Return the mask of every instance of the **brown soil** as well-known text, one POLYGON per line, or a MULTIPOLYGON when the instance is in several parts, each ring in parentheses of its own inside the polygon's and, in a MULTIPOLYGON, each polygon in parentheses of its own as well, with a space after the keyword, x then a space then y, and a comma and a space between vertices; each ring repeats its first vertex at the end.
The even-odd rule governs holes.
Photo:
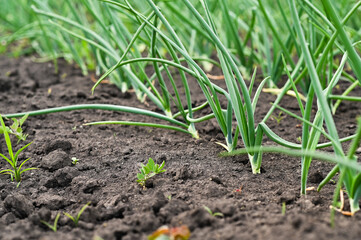
MULTIPOLYGON (((186 134, 167 130, 138 127, 113 126, 82 126, 87 122, 102 120, 121 120, 154 121, 150 118, 124 113, 94 110, 83 110, 30 117, 23 128, 29 136, 26 142, 34 142, 20 159, 32 158, 26 165, 39 168, 25 173, 19 189, 7 175, 0 175, 0 239, 94 239, 98 236, 106 240, 119 239, 125 240, 144 239, 162 225, 176 226, 187 225, 191 231, 191 239, 329 239, 358 239, 361 234, 361 214, 350 218, 336 213, 336 228, 330 228, 330 206, 335 185, 329 183, 321 192, 309 191, 307 197, 300 197, 300 160, 282 155, 264 154, 261 175, 253 175, 246 156, 222 158, 217 155, 223 150, 216 142, 223 142, 223 137, 214 120, 197 125, 201 138, 197 141, 186 134), (149 181, 145 191, 135 180, 141 163, 146 163, 149 157, 160 163, 164 160, 166 172, 149 181), (75 215, 87 202, 92 202, 82 215, 77 229, 62 212, 67 212, 75 215), (43 220, 52 223, 57 213, 61 213, 57 232, 52 231, 39 221, 43 220), (207 206, 214 212, 221 212, 225 217, 213 217, 202 206, 207 206), (282 202, 286 203, 286 214, 282 214, 282 202), (71 162, 73 156, 80 161, 74 166, 71 162)), ((132 93, 121 94, 115 86, 105 84, 100 86, 92 97, 90 90, 93 84, 90 77, 83 77, 79 69, 60 61, 59 73, 55 75, 52 63, 33 63, 30 58, 10 59, 0 56, 0 113, 9 113, 82 103, 106 103, 147 108, 153 111, 157 108, 139 103, 132 93)), ((361 111, 356 103, 342 104, 336 118, 341 136, 347 136, 356 130, 355 118, 361 111)), ((279 123, 272 119, 267 123, 276 132, 290 141, 295 141, 301 134, 301 128, 297 127, 298 122, 287 116, 279 123)), ((311 166, 308 187, 316 187, 333 166, 315 160, 311 166)), ((258 120, 266 113, 274 96, 262 92, 256 116, 258 120)), ((202 104, 203 96, 195 83, 191 87, 195 104, 202 104)), ((283 105, 297 112, 297 103, 290 97, 285 97, 283 105)), ((0 139, 0 152, 6 153, 4 139, 0 139)), ((0 169, 8 168, 7 162, 0 160, 0 169)), ((264 144, 272 144, 265 139, 264 144)), ((206 108, 201 114, 209 112, 206 108)))

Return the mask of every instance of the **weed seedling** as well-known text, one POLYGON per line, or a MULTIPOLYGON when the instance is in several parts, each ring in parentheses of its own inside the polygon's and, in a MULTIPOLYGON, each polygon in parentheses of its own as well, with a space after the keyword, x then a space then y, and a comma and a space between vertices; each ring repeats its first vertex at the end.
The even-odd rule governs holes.
POLYGON ((64 212, 63 214, 68 217, 74 222, 76 228, 78 225, 78 224, 80 217, 85 210, 90 204, 90 202, 88 202, 88 203, 84 205, 78 213, 76 217, 73 216, 68 213, 64 212))
POLYGON ((272 119, 276 120, 277 124, 278 124, 286 117, 283 113, 282 111, 280 112, 279 112, 278 116, 273 115, 272 113, 271 117, 272 115, 272 119))
POLYGON ((282 215, 283 217, 286 213, 286 203, 284 202, 282 202, 282 215))
POLYGON ((224 215, 222 213, 218 212, 212 212, 212 211, 209 207, 205 206, 202 207, 212 216, 217 217, 215 216, 224 217, 224 215))
POLYGON ((18 166, 18 157, 21 152, 29 146, 32 142, 28 143, 28 144, 21 148, 14 154, 9 134, 6 127, 1 115, 0 116, 0 120, 2 128, 2 129, 6 129, 3 132, 8 150, 9 156, 9 158, 4 155, 0 153, 0 157, 4 159, 11 165, 12 169, 7 169, 0 171, 1 174, 9 174, 11 178, 12 182, 15 179, 18 183, 17 187, 19 186, 21 179, 22 172, 23 173, 27 171, 37 169, 35 168, 29 168, 21 170, 22 166, 31 158, 29 158, 25 160, 18 166))
POLYGON ((57 231, 57 224, 60 217, 60 213, 58 213, 55 218, 53 225, 49 224, 49 223, 42 220, 41 219, 41 223, 42 223, 47 226, 52 230, 55 232, 57 231))
POLYGON ((25 141, 28 135, 23 133, 23 131, 22 126, 25 121, 29 115, 27 114, 24 116, 19 120, 15 118, 12 118, 13 124, 9 127, 0 126, 0 134, 4 134, 4 130, 9 134, 15 135, 18 139, 18 143, 21 141, 25 141))
POLYGON ((138 178, 137 182, 144 188, 145 188, 145 184, 148 179, 158 174, 166 171, 167 170, 163 169, 165 162, 163 161, 161 165, 155 164, 153 159, 151 158, 149 158, 148 163, 145 165, 141 164, 141 166, 140 173, 137 174, 137 178, 138 178))
POLYGON ((78 159, 75 157, 70 158, 72 159, 72 164, 75 165, 78 163, 79 159, 78 159))

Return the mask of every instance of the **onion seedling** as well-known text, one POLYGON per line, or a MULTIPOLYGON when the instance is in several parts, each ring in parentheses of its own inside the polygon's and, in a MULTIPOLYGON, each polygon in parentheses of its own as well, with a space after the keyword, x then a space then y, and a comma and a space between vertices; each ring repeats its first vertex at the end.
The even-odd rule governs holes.
MULTIPOLYGON (((13 182, 14 178, 17 183, 18 181, 18 187, 21 181, 21 177, 24 172, 37 169, 38 168, 30 168, 22 169, 23 165, 31 158, 29 158, 25 160, 19 165, 18 158, 20 153, 26 149, 32 142, 29 143, 21 148, 14 154, 14 153, 8 131, 6 130, 2 133, 4 134, 5 140, 8 150, 9 158, 4 155, 0 153, 0 156, 8 162, 12 168, 13 169, 9 169, 1 170, 0 173, 3 174, 9 174, 13 182)), ((3 129, 7 129, 7 128, 1 115, 0 116, 0 120, 2 128, 3 129)))
MULTIPOLYGON (((350 206, 352 214, 360 210, 359 201, 361 198, 361 172, 359 171, 343 167, 340 167, 341 172, 341 176, 339 181, 343 181, 349 197, 350 206)), ((361 140, 361 117, 357 118, 358 126, 356 136, 352 142, 347 155, 348 161, 357 162, 357 158, 355 154, 358 147, 359 147, 361 140)), ((337 192, 336 196, 339 193, 337 192)))

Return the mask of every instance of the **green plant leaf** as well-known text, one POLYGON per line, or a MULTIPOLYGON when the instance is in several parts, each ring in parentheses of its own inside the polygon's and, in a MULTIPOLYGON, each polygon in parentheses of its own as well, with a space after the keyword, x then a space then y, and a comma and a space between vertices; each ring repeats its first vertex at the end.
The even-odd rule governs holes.
POLYGON ((18 157, 21 152, 33 143, 31 142, 29 143, 18 150, 15 155, 14 159, 17 160, 18 157))
MULTIPOLYGON (((10 158, 13 162, 15 161, 12 148, 11 141, 9 135, 7 131, 4 131, 4 135, 5 139, 9 154, 10 158)), ((5 124, 1 115, 0 116, 0 121, 3 128, 3 129, 7 129, 6 128, 5 124)))

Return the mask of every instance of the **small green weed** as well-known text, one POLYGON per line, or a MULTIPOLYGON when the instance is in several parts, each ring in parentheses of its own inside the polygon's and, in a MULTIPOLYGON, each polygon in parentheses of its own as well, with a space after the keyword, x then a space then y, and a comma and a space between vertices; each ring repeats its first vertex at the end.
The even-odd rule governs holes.
POLYGON ((286 203, 284 202, 282 202, 282 215, 284 216, 286 213, 286 203))
POLYGON ((212 210, 208 207, 204 205, 203 208, 212 216, 217 217, 215 216, 224 217, 224 215, 222 213, 218 212, 212 212, 212 210))
MULTIPOLYGON (((2 127, 5 140, 8 149, 9 157, 9 158, 4 155, 0 153, 0 157, 4 159, 11 165, 12 169, 8 169, 2 170, 0 172, 2 174, 9 174, 11 178, 12 182, 15 179, 18 183, 17 187, 20 185, 22 172, 23 173, 27 171, 36 169, 38 168, 29 168, 21 170, 23 166, 30 158, 29 158, 25 160, 18 166, 18 158, 19 154, 29 146, 32 142, 28 143, 28 144, 21 148, 14 154, 9 133, 6 129, 8 129, 5 124, 1 115, 0 114, 1 127, 2 127)), ((21 125, 22 123, 17 122, 17 126, 21 125)))
POLYGON ((57 227, 58 221, 60 217, 60 213, 58 213, 55 218, 53 225, 49 224, 49 223, 42 220, 41 219, 41 223, 42 223, 47 226, 52 230, 55 232, 57 231, 57 227))
POLYGON ((163 161, 161 165, 155 164, 153 159, 151 158, 149 158, 148 163, 145 165, 141 164, 141 166, 140 173, 137 174, 137 178, 138 178, 137 182, 144 188, 145 188, 145 184, 148 179, 158 174, 166 171, 167 170, 163 169, 165 162, 163 161))
POLYGON ((19 120, 15 118, 12 118, 13 124, 9 127, 0 126, 0 134, 4 134, 4 128, 8 134, 10 134, 15 135, 18 139, 18 143, 21 141, 25 141, 28 135, 23 133, 23 131, 22 126, 25 121, 29 115, 28 114, 24 116, 19 120))
POLYGON ((78 163, 79 159, 78 159, 75 157, 70 158, 72 159, 72 164, 75 165, 78 163))
POLYGON ((279 124, 286 116, 281 110, 277 116, 276 116, 272 114, 272 116, 271 114, 272 119, 276 120, 277 124, 279 124))
POLYGON ((82 214, 85 210, 90 204, 90 202, 88 202, 88 203, 84 205, 75 217, 71 215, 68 213, 64 212, 63 214, 65 215, 73 221, 75 225, 76 228, 78 225, 79 220, 82 214))

